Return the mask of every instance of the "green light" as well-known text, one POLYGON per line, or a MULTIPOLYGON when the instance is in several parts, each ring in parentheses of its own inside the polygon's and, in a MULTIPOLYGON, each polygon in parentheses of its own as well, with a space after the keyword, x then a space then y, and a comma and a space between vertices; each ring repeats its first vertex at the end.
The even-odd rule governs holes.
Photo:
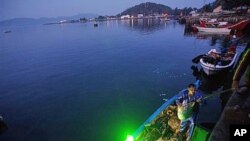
POLYGON ((128 134, 126 141, 134 141, 134 140, 133 136, 129 135, 128 134))

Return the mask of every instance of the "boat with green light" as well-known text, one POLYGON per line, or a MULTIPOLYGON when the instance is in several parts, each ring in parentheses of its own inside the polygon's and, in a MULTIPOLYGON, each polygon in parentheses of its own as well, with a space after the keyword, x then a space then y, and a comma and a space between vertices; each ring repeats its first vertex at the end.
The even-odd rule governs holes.
MULTIPOLYGON (((132 135, 128 135, 126 141, 186 141, 187 139, 186 134, 178 133, 179 129, 179 126, 180 122, 177 116, 177 107, 175 103, 176 99, 187 89, 184 89, 174 96, 168 100, 160 107, 142 124, 132 135)), ((198 123, 200 124, 195 124, 195 127, 192 133, 192 135, 190 139, 192 141, 207 141, 210 133, 209 129, 211 124, 205 123, 198 123)), ((199 86, 199 80, 198 80, 194 83, 198 88, 199 86)))

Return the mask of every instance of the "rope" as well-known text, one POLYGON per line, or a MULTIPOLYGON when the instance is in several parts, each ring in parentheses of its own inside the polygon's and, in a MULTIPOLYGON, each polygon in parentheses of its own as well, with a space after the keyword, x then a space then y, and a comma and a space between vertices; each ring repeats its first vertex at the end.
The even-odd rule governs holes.
POLYGON ((204 97, 203 99, 207 99, 216 95, 228 92, 235 90, 235 88, 230 88, 225 90, 224 90, 220 92, 214 93, 204 97))

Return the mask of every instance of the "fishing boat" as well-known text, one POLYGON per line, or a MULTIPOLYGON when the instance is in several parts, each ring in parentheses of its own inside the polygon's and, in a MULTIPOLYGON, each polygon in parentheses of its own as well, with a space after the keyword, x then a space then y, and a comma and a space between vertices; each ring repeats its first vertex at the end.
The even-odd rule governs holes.
MULTIPOLYGON (((179 126, 180 122, 178 118, 177 117, 177 107, 175 104, 176 99, 187 89, 184 89, 170 99, 168 100, 151 115, 134 133, 133 135, 128 135, 126 141, 144 141, 148 140, 167 141, 172 140, 185 141, 186 139, 186 135, 184 134, 177 134, 176 131, 178 131, 179 126)), ((194 141, 206 141, 209 135, 210 131, 204 126, 202 126, 206 124, 196 124, 192 134, 191 140, 194 141)), ((201 81, 197 80, 194 84, 199 88, 200 82, 201 81)))
POLYGON ((208 28, 210 27, 205 27, 195 26, 196 29, 200 32, 214 33, 229 34, 231 31, 231 29, 224 27, 214 27, 208 28))
POLYGON ((98 27, 98 23, 96 21, 94 24, 94 27, 98 27))
POLYGON ((232 67, 235 62, 237 57, 237 53, 235 52, 229 52, 225 54, 223 54, 219 52, 216 51, 216 49, 211 49, 207 54, 200 58, 200 64, 204 71, 207 75, 212 75, 219 72, 224 70, 229 69, 232 67))
POLYGON ((228 22, 223 21, 219 21, 216 19, 204 18, 200 18, 200 23, 204 23, 203 22, 209 25, 209 24, 212 25, 224 26, 228 25, 228 22))
POLYGON ((5 31, 3 32, 5 33, 11 33, 11 30, 7 30, 5 31))
POLYGON ((228 25, 228 23, 226 22, 210 22, 202 21, 199 26, 195 25, 194 24, 193 29, 198 31, 199 32, 213 33, 218 34, 216 33, 230 34, 231 30, 242 31, 246 26, 250 24, 250 20, 248 19, 246 20, 244 20, 237 23, 233 25, 228 25))
POLYGON ((201 18, 200 21, 200 25, 195 25, 194 24, 193 29, 199 32, 212 33, 229 34, 231 31, 232 30, 228 28, 228 23, 226 22, 221 22, 217 21, 217 19, 201 18))

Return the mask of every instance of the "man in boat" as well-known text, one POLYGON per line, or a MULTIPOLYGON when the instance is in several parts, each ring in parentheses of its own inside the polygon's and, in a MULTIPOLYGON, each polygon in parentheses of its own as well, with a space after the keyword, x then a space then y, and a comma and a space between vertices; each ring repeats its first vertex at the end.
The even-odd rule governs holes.
POLYGON ((243 80, 244 86, 248 89, 245 91, 249 91, 250 89, 250 41, 247 45, 247 46, 245 50, 242 54, 242 58, 239 63, 237 68, 234 74, 233 80, 232 87, 235 88, 236 92, 240 94, 241 93, 242 93, 240 88, 239 86, 239 82, 242 78, 243 80), (243 76, 245 77, 242 77, 243 76))
POLYGON ((190 139, 194 128, 194 123, 196 119, 197 114, 199 110, 199 103, 203 102, 202 101, 202 96, 196 89, 194 84, 189 84, 187 90, 186 90, 177 98, 176 103, 178 107, 177 110, 177 115, 181 122, 180 125, 180 132, 184 132, 186 129, 188 125, 189 127, 187 136, 187 140, 190 139))

